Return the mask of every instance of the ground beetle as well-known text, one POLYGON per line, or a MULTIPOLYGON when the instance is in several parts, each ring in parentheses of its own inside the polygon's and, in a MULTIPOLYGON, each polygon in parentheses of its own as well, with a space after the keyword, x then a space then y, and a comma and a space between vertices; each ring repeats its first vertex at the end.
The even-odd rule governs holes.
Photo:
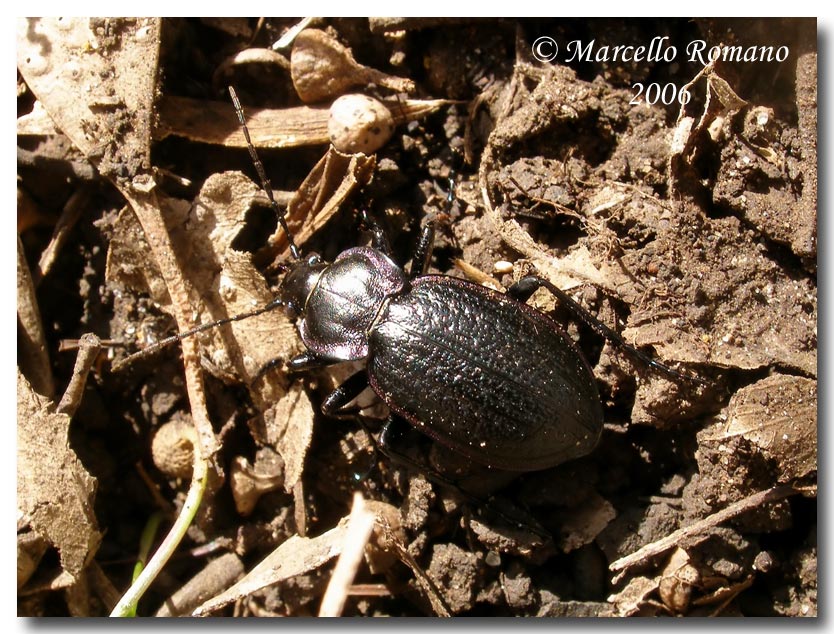
POLYGON ((279 286, 277 298, 261 309, 195 328, 158 344, 281 307, 295 318, 306 351, 287 362, 289 371, 300 371, 348 361, 365 361, 365 368, 345 381, 323 401, 324 414, 338 414, 369 385, 393 412, 379 438, 383 451, 403 419, 428 436, 477 463, 512 471, 542 470, 589 453, 597 443, 603 426, 603 411, 592 369, 572 339, 552 319, 525 303, 537 288, 546 288, 589 326, 660 370, 677 377, 690 378, 660 364, 629 345, 551 283, 537 275, 524 277, 504 294, 458 278, 426 274, 435 237, 432 224, 424 226, 409 273, 393 262, 384 232, 367 215, 362 218, 372 233, 372 246, 347 249, 329 264, 315 254, 302 257, 272 196, 270 182, 250 140, 241 106, 233 89, 229 89, 251 154, 264 188, 286 234, 294 260, 279 286))

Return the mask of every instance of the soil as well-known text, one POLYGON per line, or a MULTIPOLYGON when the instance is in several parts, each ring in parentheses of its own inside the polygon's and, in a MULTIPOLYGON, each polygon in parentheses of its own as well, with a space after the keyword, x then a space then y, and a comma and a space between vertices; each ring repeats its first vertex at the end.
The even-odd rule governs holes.
MULTIPOLYGON (((808 19, 696 20, 331 19, 313 25, 351 50, 358 63, 415 82, 411 98, 449 100, 397 127, 371 163, 338 162, 333 208, 293 197, 328 150, 321 143, 264 149, 253 124, 253 139, 302 250, 332 260, 346 248, 371 242, 360 209, 384 226, 397 262, 407 264, 427 220, 438 228, 430 272, 473 279, 503 290, 531 271, 543 275, 643 354, 643 358, 604 338, 543 290, 529 301, 564 327, 593 368, 606 422, 591 454, 543 471, 511 474, 474 464, 415 431, 403 440, 410 465, 395 463, 373 448, 387 413, 372 393, 364 394, 362 418, 320 414, 323 398, 354 371, 344 366, 288 375, 281 364, 261 373, 270 358, 288 359, 303 350, 292 322, 277 313, 199 338, 206 407, 218 448, 208 492, 183 544, 139 604, 139 615, 190 613, 286 544, 310 561, 211 612, 216 615, 317 615, 336 560, 322 550, 360 492, 380 519, 342 610, 342 615, 594 616, 671 615, 815 616, 817 612, 817 537, 816 22, 808 19), (785 61, 718 61, 707 68, 683 54, 694 39, 712 45, 788 47, 785 61), (595 41, 594 60, 539 62, 530 45, 544 35, 560 43, 595 41), (649 42, 661 36, 679 49, 675 62, 612 60, 613 46, 649 42), (692 81, 687 105, 633 103, 636 83, 683 86, 692 81), (240 511, 240 473, 265 491, 240 511), (632 562, 619 560, 647 546, 632 562), (647 365, 646 355, 671 371, 647 365)), ((49 495, 83 499, 75 516, 54 501, 85 537, 70 544, 19 487, 19 560, 31 568, 18 585, 18 615, 105 615, 129 584, 142 535, 155 512, 163 515, 158 544, 186 497, 192 437, 178 431, 165 453, 185 445, 185 472, 168 471, 151 450, 159 429, 200 428, 178 344, 169 345, 116 372, 114 362, 177 331, 177 319, 224 318, 270 301, 289 255, 277 221, 258 187, 258 174, 240 143, 201 142, 191 132, 149 133, 117 107, 107 113, 98 154, 79 144, 26 71, 18 79, 18 115, 30 115, 37 96, 66 135, 19 133, 18 192, 19 234, 43 331, 46 363, 39 366, 19 317, 20 417, 54 424, 56 443, 28 453, 28 432, 19 432, 19 469, 33 469, 31 481, 71 487, 49 495), (175 266, 192 286, 183 308, 166 266, 151 255, 159 242, 124 198, 126 183, 152 170, 175 266), (103 342, 76 410, 63 420, 54 408, 73 376, 75 340, 94 332, 103 342), (42 276, 44 253, 53 250, 55 259, 42 276)), ((229 103, 226 85, 234 85, 247 112, 299 107, 288 60, 228 63, 239 51, 271 46, 294 20, 162 20, 158 74, 148 75, 148 127, 171 127, 156 104, 171 98, 229 103)), ((105 57, 145 28, 141 20, 93 25, 105 57)), ((392 93, 378 83, 350 89, 389 100, 392 93)))

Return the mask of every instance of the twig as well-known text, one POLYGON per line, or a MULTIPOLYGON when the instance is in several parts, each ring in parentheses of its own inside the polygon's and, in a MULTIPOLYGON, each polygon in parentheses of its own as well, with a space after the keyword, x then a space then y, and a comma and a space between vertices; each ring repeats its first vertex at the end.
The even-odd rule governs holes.
POLYGON ((40 284, 41 280, 49 273, 60 251, 67 239, 71 231, 81 217, 91 195, 91 188, 87 186, 80 186, 71 196, 63 207, 61 214, 55 226, 49 243, 40 256, 37 267, 33 273, 33 280, 36 286, 40 284))
POLYGON ((781 485, 754 494, 736 502, 717 512, 680 529, 657 541, 647 544, 635 552, 611 563, 608 568, 613 572, 621 571, 647 560, 652 557, 662 553, 686 539, 699 534, 745 512, 770 502, 777 501, 801 491, 789 485, 781 485))
POLYGON ((56 411, 65 414, 71 418, 76 411, 82 399, 87 377, 101 349, 101 343, 98 337, 91 333, 86 333, 79 339, 79 349, 71 380, 57 407, 56 411))

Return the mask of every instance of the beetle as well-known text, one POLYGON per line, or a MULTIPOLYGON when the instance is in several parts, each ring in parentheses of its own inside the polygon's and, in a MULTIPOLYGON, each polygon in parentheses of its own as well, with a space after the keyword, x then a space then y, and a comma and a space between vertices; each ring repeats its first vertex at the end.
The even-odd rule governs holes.
MULTIPOLYGON (((325 414, 337 413, 369 385, 393 412, 379 440, 384 447, 398 416, 444 445, 478 463, 507 470, 522 471, 544 469, 591 452, 603 427, 602 407, 591 368, 576 345, 553 320, 515 297, 545 281, 532 275, 511 288, 507 296, 465 280, 441 275, 427 275, 425 263, 406 274, 392 259, 381 234, 375 230, 373 246, 347 249, 330 264, 314 254, 295 263, 278 288, 278 300, 294 316, 306 351, 287 362, 290 370, 296 371, 348 361, 363 361, 366 368, 348 379, 323 401, 325 414)), ((427 224, 419 242, 428 257, 434 232, 427 224)), ((414 262, 429 262, 419 249, 414 262)))
POLYGON ((589 326, 659 370, 678 377, 689 378, 641 353, 547 280, 530 274, 501 293, 459 278, 428 274, 434 239, 434 227, 430 222, 423 228, 408 273, 392 259, 390 247, 382 229, 364 213, 363 222, 371 231, 371 246, 349 248, 329 263, 314 253, 303 258, 272 195, 271 186, 249 136, 241 104, 230 87, 233 103, 263 188, 288 239, 292 261, 272 302, 254 311, 204 325, 158 343, 156 347, 203 330, 282 307, 295 321, 305 351, 286 362, 288 371, 297 372, 350 361, 361 361, 365 367, 347 379, 323 400, 322 411, 335 416, 369 386, 392 411, 377 443, 384 451, 402 421, 476 463, 511 471, 543 470, 592 452, 603 429, 603 412, 594 374, 582 351, 554 320, 525 302, 539 288, 547 289, 589 326))

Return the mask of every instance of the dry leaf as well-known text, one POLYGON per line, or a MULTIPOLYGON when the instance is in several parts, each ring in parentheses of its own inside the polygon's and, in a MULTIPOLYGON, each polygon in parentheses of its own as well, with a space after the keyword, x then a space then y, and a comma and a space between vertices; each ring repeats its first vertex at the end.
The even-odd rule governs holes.
POLYGON ((659 585, 659 594, 662 601, 673 613, 682 614, 688 610, 692 596, 693 587, 697 586, 700 581, 700 573, 690 562, 689 553, 678 547, 673 553, 662 573, 659 585))
MULTIPOLYGON (((157 106, 158 117, 153 134, 153 139, 159 141, 173 135, 199 142, 242 148, 246 148, 246 140, 231 102, 203 100, 167 95, 159 99, 157 106)), ((302 106, 270 109, 245 107, 246 122, 253 144, 259 148, 287 148, 328 144, 330 140, 328 129, 330 110, 329 104, 320 106, 302 106)), ((396 125, 419 119, 454 101, 439 100, 421 100, 383 101, 384 105, 389 109, 396 125)))
POLYGON ((19 18, 17 35, 18 69, 55 124, 86 155, 96 164, 102 174, 110 176, 135 176, 150 167, 150 125, 156 86, 156 72, 159 50, 160 19, 150 18, 61 18, 19 18))
POLYGON ((18 359, 19 367, 32 382, 33 386, 38 393, 49 398, 54 396, 54 384, 51 365, 35 289, 20 238, 17 238, 17 289, 18 359))
MULTIPOLYGON (((108 247, 105 270, 105 279, 109 282, 117 282, 126 289, 148 294, 155 303, 165 306, 171 303, 170 297, 162 274, 153 258, 148 257, 150 249, 141 226, 131 207, 127 206, 122 208, 113 226, 113 234, 108 247)), ((189 206, 184 200, 170 206, 167 211, 184 222, 189 206)))
POLYGON ((412 92, 416 87, 410 79, 395 77, 357 63, 353 57, 351 51, 325 32, 317 29, 306 29, 296 36, 291 56, 291 71, 293 83, 301 100, 306 103, 312 103, 340 96, 354 86, 376 84, 398 92, 412 92))
MULTIPOLYGON (((327 153, 314 167, 299 187, 287 208, 287 223, 296 243, 301 245, 320 229, 335 214, 351 192, 369 182, 376 164, 374 157, 361 154, 343 154, 330 147, 327 153)), ((288 244, 285 236, 279 227, 270 239, 271 246, 285 258, 289 256, 288 244)))
MULTIPOLYGON (((192 286, 191 305, 197 323, 206 323, 240 314, 268 304, 274 297, 262 275, 253 265, 251 255, 234 249, 231 245, 246 223, 246 214, 260 197, 260 189, 240 172, 226 172, 209 177, 192 205, 172 199, 165 199, 165 216, 183 275, 192 286)), ((285 392, 279 372, 268 373, 259 381, 253 380, 267 363, 277 358, 288 358, 298 344, 295 327, 281 310, 275 310, 199 334, 208 369, 219 378, 244 382, 248 385, 258 407, 262 412, 280 399, 285 392)), ((107 277, 139 291, 149 290, 153 299, 164 307, 170 304, 166 285, 158 268, 149 263, 142 231, 131 212, 125 211, 119 216, 107 260, 107 277)))
POLYGON ((284 580, 313 570, 339 555, 347 530, 347 517, 342 519, 336 527, 315 538, 293 536, 279 546, 238 582, 224 592, 204 603, 193 612, 193 616, 204 616, 234 601, 244 598, 261 589, 284 580))
MULTIPOLYGON (((276 447, 284 462, 284 488, 289 493, 300 479, 303 472, 304 460, 312 438, 314 415, 313 407, 301 383, 295 383, 290 388, 285 396, 271 409, 271 417, 276 423, 275 428, 281 427, 279 438, 270 437, 270 445, 276 447)), ((267 425, 268 431, 270 436, 277 430, 267 425)))
MULTIPOLYGON (((165 95, 158 103, 158 119, 154 133, 154 140, 162 140, 171 135, 184 137, 194 141, 222 145, 229 147, 246 147, 246 141, 231 102, 201 100, 165 95)), ((246 122, 254 144, 261 148, 285 148, 329 144, 327 125, 329 110, 327 106, 317 107, 300 106, 277 109, 246 108, 246 122)))
POLYGON ((572 508, 561 524, 560 530, 562 537, 559 545, 564 552, 569 552, 593 541, 617 515, 616 510, 608 501, 594 492, 580 506, 572 508))
POLYGON ((727 424, 710 435, 710 439, 718 441, 735 436, 741 436, 753 443, 764 455, 778 464, 780 471, 779 482, 788 482, 805 477, 817 470, 817 381, 801 377, 784 375, 773 375, 740 390, 733 396, 727 408, 727 424))
POLYGON ((17 466, 18 470, 17 491, 18 509, 27 517, 33 530, 44 537, 58 549, 64 571, 76 578, 99 547, 102 536, 98 529, 93 507, 97 482, 84 468, 69 445, 68 433, 70 418, 63 414, 53 413, 53 403, 35 392, 22 374, 17 372, 17 466))
POLYGON ((707 87, 708 93, 715 96, 727 112, 738 110, 749 103, 737 95, 728 82, 713 70, 713 71, 707 74, 707 87))
POLYGON ((630 579, 625 587, 620 591, 608 597, 608 601, 613 604, 616 611, 616 616, 630 616, 639 612, 648 602, 648 597, 659 587, 659 580, 656 578, 650 578, 642 576, 638 576, 630 579))
POLYGON ((255 466, 251 465, 247 459, 241 456, 237 456, 233 459, 230 471, 230 487, 237 512, 244 517, 250 515, 262 495, 282 487, 284 480, 283 461, 276 455, 272 454, 272 460, 256 460, 255 466))

